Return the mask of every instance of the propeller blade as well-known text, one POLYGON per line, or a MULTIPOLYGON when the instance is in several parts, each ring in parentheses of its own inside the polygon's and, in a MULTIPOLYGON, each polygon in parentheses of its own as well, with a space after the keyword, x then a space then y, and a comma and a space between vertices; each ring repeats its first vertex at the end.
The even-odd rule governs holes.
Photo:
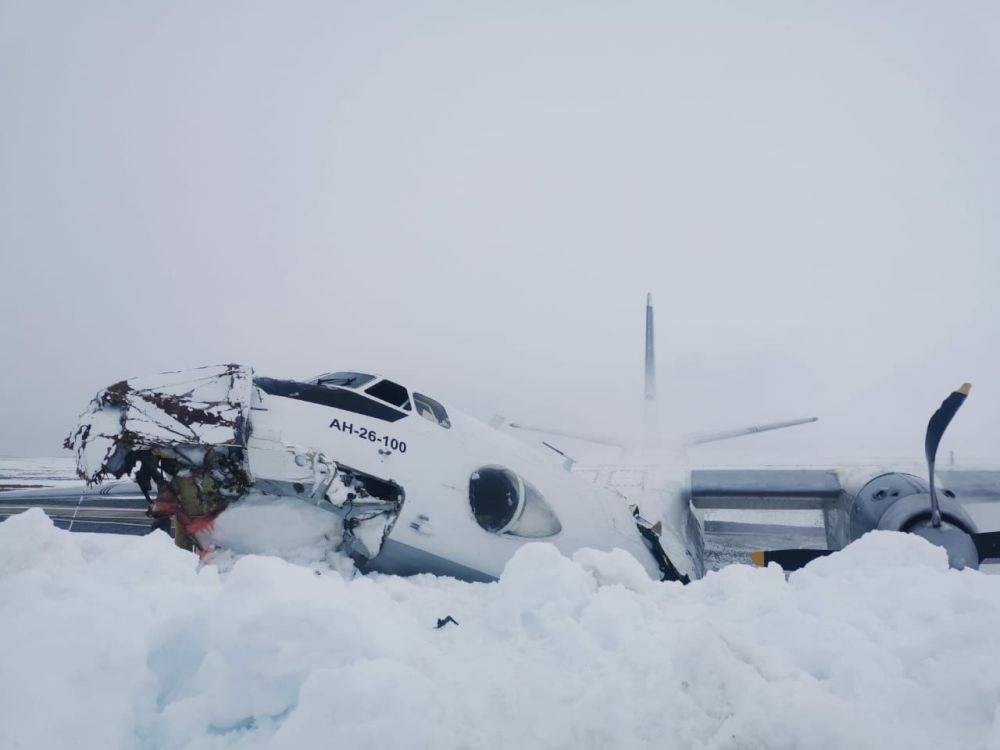
POLYGON ((983 532, 972 534, 973 541, 975 545, 981 563, 988 560, 995 559, 1000 559, 1000 531, 995 531, 991 532, 983 532))
POLYGON ((964 402, 971 388, 971 383, 966 382, 960 388, 949 395, 929 420, 925 436, 925 452, 928 469, 931 503, 932 521, 933 527, 940 527, 941 519, 939 504, 936 494, 935 481, 935 460, 937 450, 944 433, 958 410, 964 402))
POLYGON ((785 549, 783 550, 776 550, 752 552, 750 556, 753 564, 758 567, 765 567, 771 562, 775 562, 786 571, 798 570, 817 558, 831 554, 834 550, 818 549, 785 549))

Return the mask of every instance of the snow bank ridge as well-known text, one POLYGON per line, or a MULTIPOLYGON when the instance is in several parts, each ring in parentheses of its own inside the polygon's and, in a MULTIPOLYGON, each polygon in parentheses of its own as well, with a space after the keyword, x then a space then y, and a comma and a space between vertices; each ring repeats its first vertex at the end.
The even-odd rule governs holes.
POLYGON ((547 544, 528 545, 511 560, 498 584, 471 584, 431 577, 361 576, 338 564, 296 565, 275 557, 241 556, 228 571, 202 565, 160 533, 140 538, 64 533, 35 509, 0 524, 0 709, 0 747, 50 748, 567 747, 827 748, 908 747, 1000 748, 1000 577, 948 569, 943 551, 912 535, 871 533, 838 555, 821 559, 786 580, 779 570, 732 566, 688 586, 653 582, 627 553, 582 550, 569 560, 547 544), (434 623, 448 613, 462 624, 437 630, 434 623))

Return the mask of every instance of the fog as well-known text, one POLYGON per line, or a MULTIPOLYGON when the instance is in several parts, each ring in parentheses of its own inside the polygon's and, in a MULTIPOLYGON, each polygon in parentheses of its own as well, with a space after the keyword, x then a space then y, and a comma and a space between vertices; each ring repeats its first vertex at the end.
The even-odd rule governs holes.
POLYGON ((645 293, 656 299, 660 423, 678 431, 717 429, 815 414, 818 424, 702 448, 692 459, 737 456, 771 463, 845 456, 919 455, 927 416, 964 379, 975 384, 942 449, 995 460, 1000 430, 1000 325, 994 303, 1000 283, 1000 140, 998 9, 995 3, 460 3, 60 2, 0 1, 0 454, 52 456, 93 393, 122 377, 219 362, 247 362, 264 375, 302 377, 340 368, 380 371, 485 419, 495 413, 564 429, 628 433, 640 419, 645 293))

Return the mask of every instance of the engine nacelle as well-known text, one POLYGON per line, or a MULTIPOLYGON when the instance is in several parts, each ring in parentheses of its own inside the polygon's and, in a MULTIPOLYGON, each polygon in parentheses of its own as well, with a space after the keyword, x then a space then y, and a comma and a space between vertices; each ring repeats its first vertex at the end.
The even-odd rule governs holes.
POLYGON ((930 489, 927 481, 919 477, 903 473, 886 473, 871 479, 855 495, 849 511, 850 537, 852 541, 875 529, 917 534, 931 542, 945 548, 951 568, 978 568, 979 558, 974 541, 970 535, 978 532, 976 525, 950 490, 943 488, 937 490, 942 519, 940 527, 933 526, 931 519, 930 489))

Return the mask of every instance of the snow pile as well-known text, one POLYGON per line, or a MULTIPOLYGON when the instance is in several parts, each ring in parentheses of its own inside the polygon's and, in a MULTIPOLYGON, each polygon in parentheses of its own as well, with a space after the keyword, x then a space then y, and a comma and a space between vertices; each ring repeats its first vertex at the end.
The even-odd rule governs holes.
POLYGON ((253 552, 277 556, 289 561, 301 564, 325 563, 344 571, 353 566, 348 557, 332 552, 342 540, 342 522, 340 516, 295 498, 251 494, 220 513, 203 541, 225 549, 226 553, 215 553, 211 562, 221 563, 221 554, 232 562, 231 552, 241 556, 253 552))
POLYGON ((563 747, 860 748, 1000 747, 1000 577, 947 570, 944 552, 913 536, 871 534, 839 555, 820 560, 786 580, 778 570, 732 566, 688 587, 651 582, 637 562, 623 553, 579 552, 571 561, 546 544, 528 545, 510 562, 499 584, 466 584, 446 579, 348 575, 331 568, 303 567, 274 557, 242 556, 226 574, 177 549, 162 533, 141 538, 72 534, 56 529, 40 511, 29 511, 0 525, 0 747, 51 748, 563 747), (434 628, 448 614, 460 624, 434 628))

